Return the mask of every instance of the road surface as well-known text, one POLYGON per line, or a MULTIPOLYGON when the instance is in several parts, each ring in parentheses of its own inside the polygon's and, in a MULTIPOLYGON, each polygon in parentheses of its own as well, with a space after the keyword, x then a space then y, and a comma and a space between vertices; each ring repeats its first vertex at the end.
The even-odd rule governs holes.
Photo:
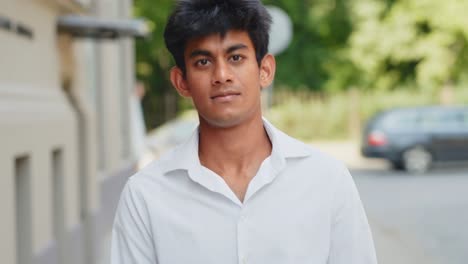
POLYGON ((380 264, 420 264, 468 264, 468 167, 459 166, 450 168, 438 168, 425 175, 409 175, 403 172, 393 172, 386 169, 375 169, 369 170, 361 169, 352 171, 373 230, 380 264))

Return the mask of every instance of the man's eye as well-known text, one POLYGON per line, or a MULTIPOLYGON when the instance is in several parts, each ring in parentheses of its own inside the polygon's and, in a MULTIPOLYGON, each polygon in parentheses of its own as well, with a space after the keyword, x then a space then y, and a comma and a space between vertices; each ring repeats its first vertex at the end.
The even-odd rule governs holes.
POLYGON ((237 61, 241 61, 242 60, 242 56, 238 55, 233 55, 231 58, 231 60, 237 62, 237 61))
POLYGON ((196 60, 196 65, 199 66, 205 66, 209 63, 208 59, 201 59, 197 61, 196 60))

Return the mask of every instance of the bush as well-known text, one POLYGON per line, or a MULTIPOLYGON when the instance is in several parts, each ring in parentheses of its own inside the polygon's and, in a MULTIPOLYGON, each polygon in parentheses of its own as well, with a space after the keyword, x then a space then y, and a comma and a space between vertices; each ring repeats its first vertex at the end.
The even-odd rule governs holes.
MULTIPOLYGON (((305 141, 318 140, 329 140, 358 139, 361 133, 361 129, 368 119, 378 112, 391 108, 408 106, 429 105, 436 105, 440 100, 438 91, 417 91, 405 89, 390 91, 375 91, 359 92, 356 90, 345 92, 325 94, 321 94, 306 92, 275 91, 273 107, 267 110, 266 115, 269 120, 279 128, 292 136, 305 141)), ((468 103, 468 89, 455 89, 453 92, 453 103, 456 104, 468 103)))

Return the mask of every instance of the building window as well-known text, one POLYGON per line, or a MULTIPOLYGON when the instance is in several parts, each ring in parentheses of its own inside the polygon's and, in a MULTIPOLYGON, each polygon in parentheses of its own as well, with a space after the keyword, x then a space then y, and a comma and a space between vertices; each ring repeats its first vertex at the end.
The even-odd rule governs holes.
POLYGON ((64 174, 63 153, 61 149, 57 149, 52 151, 52 187, 53 195, 52 193, 53 217, 53 229, 54 235, 56 242, 59 261, 59 263, 64 263, 65 260, 63 255, 64 249, 63 247, 65 234, 64 211, 64 174))
POLYGON ((17 264, 23 264, 30 263, 32 256, 32 230, 31 232, 32 225, 31 221, 32 217, 31 212, 31 181, 30 158, 27 156, 23 156, 15 159, 15 184, 16 218, 16 246, 17 264))

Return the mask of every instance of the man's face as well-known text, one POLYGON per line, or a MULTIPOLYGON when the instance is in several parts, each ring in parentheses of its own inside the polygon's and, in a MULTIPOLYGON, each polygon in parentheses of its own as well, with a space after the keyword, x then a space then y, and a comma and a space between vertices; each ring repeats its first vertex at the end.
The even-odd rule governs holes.
POLYGON ((186 67, 186 74, 184 79, 180 70, 176 68, 171 73, 171 79, 179 92, 184 96, 191 97, 201 118, 200 122, 205 122, 212 126, 221 127, 231 127, 239 124, 258 115, 261 116, 260 96, 261 88, 269 85, 271 81, 270 75, 274 73, 274 59, 270 54, 265 57, 260 68, 257 62, 254 46, 247 32, 241 31, 228 31, 224 37, 218 34, 192 39, 187 44, 184 55, 186 67), (264 62, 268 67, 273 69, 265 69, 264 62))

